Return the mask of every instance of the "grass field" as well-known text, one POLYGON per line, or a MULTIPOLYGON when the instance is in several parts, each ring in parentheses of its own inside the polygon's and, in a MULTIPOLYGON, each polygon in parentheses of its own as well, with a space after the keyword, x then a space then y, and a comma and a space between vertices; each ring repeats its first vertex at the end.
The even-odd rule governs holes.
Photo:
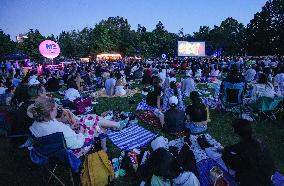
MULTIPOLYGON (((34 166, 30 161, 28 157, 28 150, 21 150, 13 147, 6 138, 2 137, 0 139, 0 185, 46 185, 47 176, 47 172, 41 168, 34 166)), ((283 173, 284 171, 284 120, 279 120, 275 122, 270 122, 254 123, 253 126, 256 137, 266 143, 271 151, 272 156, 275 162, 276 167, 283 173)), ((208 123, 209 133, 223 145, 228 145, 237 142, 238 138, 234 135, 230 125, 233 119, 232 115, 218 110, 210 110, 211 118, 211 123, 208 123)), ((137 94, 129 98, 99 98, 96 107, 97 114, 109 110, 118 109, 124 111, 136 112, 135 107, 136 109, 137 104, 142 98, 142 94, 137 94), (129 100, 134 100, 135 104, 129 104, 129 100)), ((118 157, 120 153, 119 149, 108 141, 108 153, 110 158, 118 157)), ((174 137, 169 135, 158 129, 152 127, 144 123, 139 122, 139 124, 151 131, 160 135, 163 135, 170 139, 174 139, 174 137)), ((137 185, 136 181, 130 178, 121 178, 115 182, 115 185, 137 185)), ((59 174, 65 178, 68 184, 68 175, 65 170, 62 168, 58 170, 59 174)), ((51 185, 57 185, 57 182, 51 182, 51 185)))

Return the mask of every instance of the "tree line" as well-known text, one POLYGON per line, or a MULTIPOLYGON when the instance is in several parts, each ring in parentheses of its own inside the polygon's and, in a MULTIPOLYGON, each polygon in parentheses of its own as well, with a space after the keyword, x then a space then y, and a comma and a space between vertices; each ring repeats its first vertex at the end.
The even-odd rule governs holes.
POLYGON ((127 19, 118 16, 109 18, 101 21, 92 28, 85 27, 81 30, 63 31, 56 37, 53 35, 45 37, 37 30, 30 29, 27 34, 27 38, 21 43, 16 43, 12 41, 9 35, 0 30, 0 58, 4 59, 7 54, 17 51, 22 51, 32 58, 37 60, 41 58, 38 49, 39 43, 45 39, 50 39, 59 43, 61 50, 61 57, 68 58, 76 58, 94 56, 99 53, 104 52, 118 52, 125 56, 129 56, 140 55, 146 57, 158 57, 164 53, 171 57, 177 56, 177 40, 198 41, 206 41, 206 55, 212 54, 217 50, 221 50, 223 56, 242 55, 284 55, 284 0, 269 0, 247 25, 244 25, 235 19, 230 17, 222 21, 220 25, 214 25, 213 29, 208 26, 200 26, 199 30, 190 34, 185 34, 182 27, 178 33, 172 33, 166 30, 162 22, 158 22, 154 30, 148 31, 145 26, 138 24, 137 30, 133 30, 127 19))

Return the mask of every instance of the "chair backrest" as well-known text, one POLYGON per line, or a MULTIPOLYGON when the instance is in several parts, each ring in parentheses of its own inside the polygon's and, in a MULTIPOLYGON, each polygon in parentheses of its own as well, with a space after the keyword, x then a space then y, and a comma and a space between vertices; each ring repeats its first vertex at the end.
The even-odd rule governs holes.
POLYGON ((243 96, 245 87, 245 83, 243 82, 237 83, 223 82, 224 93, 222 98, 221 99, 223 102, 235 104, 241 104, 243 100, 243 96))
POLYGON ((257 101, 259 101, 258 104, 258 109, 259 109, 264 112, 267 111, 274 111, 277 107, 282 100, 283 102, 284 97, 276 97, 272 98, 268 97, 262 97, 257 101))
POLYGON ((37 138, 34 137, 34 142, 33 147, 30 152, 30 157, 33 163, 41 165, 46 164, 51 160, 65 165, 70 167, 74 171, 78 171, 81 164, 81 162, 79 158, 78 158, 71 152, 67 149, 64 137, 62 132, 57 132, 59 133, 54 133, 49 135, 37 138))

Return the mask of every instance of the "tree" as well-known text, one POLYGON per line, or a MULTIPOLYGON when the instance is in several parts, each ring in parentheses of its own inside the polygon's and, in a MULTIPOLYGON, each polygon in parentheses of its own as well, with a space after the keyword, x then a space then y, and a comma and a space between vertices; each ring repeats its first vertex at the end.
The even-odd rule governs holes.
POLYGON ((41 54, 40 56, 39 47, 38 49, 40 42, 41 42, 46 38, 40 34, 39 30, 36 29, 34 32, 33 29, 29 29, 31 30, 27 33, 27 38, 24 39, 23 43, 19 43, 18 46, 18 48, 28 55, 29 57, 33 59, 38 60, 42 58, 41 54))
POLYGON ((249 55, 263 55, 284 54, 284 48, 283 44, 284 40, 284 0, 268 0, 262 8, 261 12, 257 12, 254 17, 247 26, 246 32, 245 33, 246 49, 249 55))
POLYGON ((72 36, 71 38, 71 33, 69 32, 62 31, 64 32, 61 32, 58 38, 58 42, 61 49, 61 54, 63 57, 70 58, 74 58, 75 56, 75 40, 74 42, 72 36))
POLYGON ((7 54, 12 53, 15 49, 15 43, 11 40, 9 35, 4 33, 0 28, 0 60, 3 60, 7 54))

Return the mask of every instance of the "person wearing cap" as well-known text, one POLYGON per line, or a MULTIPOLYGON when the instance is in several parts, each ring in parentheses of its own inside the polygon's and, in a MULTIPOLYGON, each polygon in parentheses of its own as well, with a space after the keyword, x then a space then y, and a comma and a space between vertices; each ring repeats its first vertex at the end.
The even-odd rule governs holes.
POLYGON ((160 118, 161 123, 164 130, 169 132, 172 133, 178 133, 183 131, 184 129, 186 117, 185 116, 185 112, 178 109, 178 99, 176 96, 172 96, 169 100, 170 109, 165 112, 164 115, 164 119, 160 118))
POLYGON ((183 95, 186 95, 184 96, 189 97, 190 93, 193 91, 195 91, 195 83, 190 73, 186 73, 186 78, 181 81, 181 88, 183 95))
POLYGON ((243 119, 239 119, 234 121, 232 125, 235 134, 237 134, 239 138, 239 142, 233 145, 227 146, 222 150, 222 158, 228 167, 236 171, 236 179, 239 183, 240 186, 267 186, 272 185, 271 178, 275 170, 274 164, 269 152, 265 145, 259 140, 254 138, 252 129, 251 124, 248 120, 243 119))

